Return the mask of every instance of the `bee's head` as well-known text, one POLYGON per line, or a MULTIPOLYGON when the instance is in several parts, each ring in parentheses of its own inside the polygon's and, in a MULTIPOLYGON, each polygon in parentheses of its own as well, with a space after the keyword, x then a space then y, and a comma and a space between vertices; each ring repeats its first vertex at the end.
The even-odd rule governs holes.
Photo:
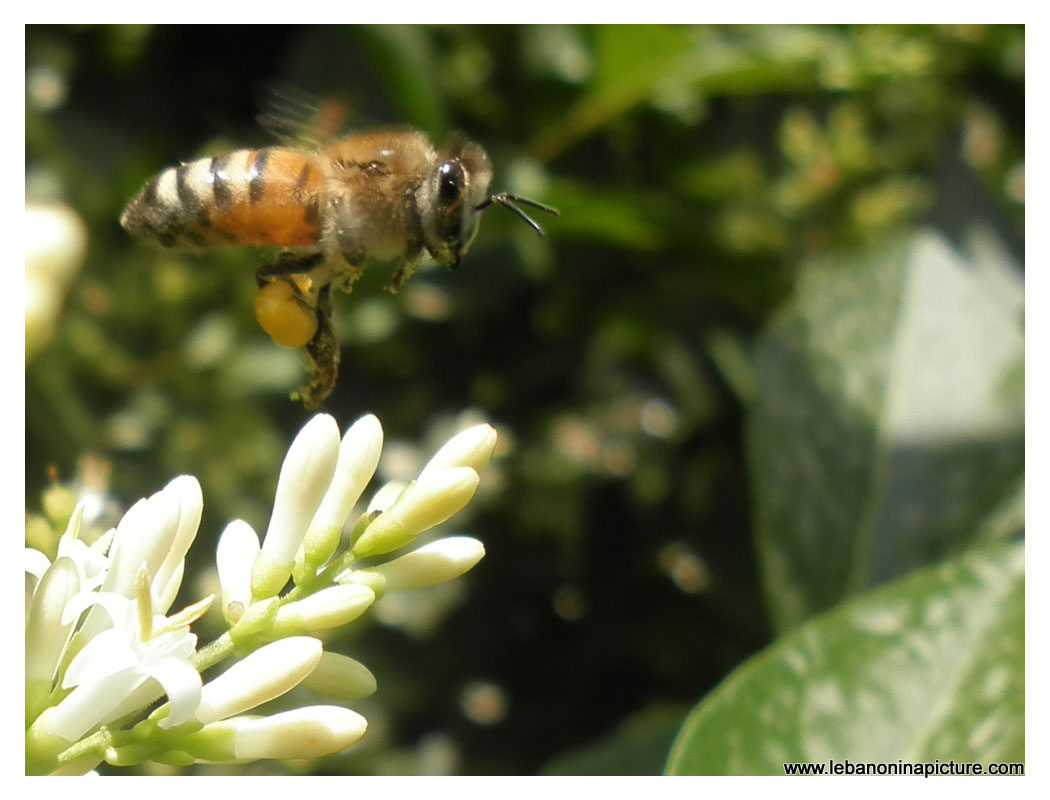
POLYGON ((477 232, 480 211, 477 207, 485 201, 492 173, 487 156, 479 146, 462 140, 453 140, 440 151, 438 165, 416 193, 416 201, 420 216, 424 244, 436 262, 455 268, 469 248, 477 232))

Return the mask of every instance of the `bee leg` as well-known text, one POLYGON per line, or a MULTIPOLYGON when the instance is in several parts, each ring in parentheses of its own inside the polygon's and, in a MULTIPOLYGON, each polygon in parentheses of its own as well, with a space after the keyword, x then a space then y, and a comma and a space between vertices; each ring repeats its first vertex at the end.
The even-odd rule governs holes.
POLYGON ((423 253, 423 248, 422 244, 413 244, 405 253, 400 261, 398 269, 390 283, 386 288, 390 293, 397 293, 403 284, 410 278, 421 261, 423 253))
POLYGON ((305 407, 312 410, 320 408, 334 389, 336 382, 340 357, 339 343, 331 319, 331 286, 325 286, 320 290, 317 303, 318 330, 305 348, 308 364, 312 379, 293 394, 290 399, 302 401, 305 407))
POLYGON ((297 256, 290 253, 282 253, 273 264, 260 266, 256 271, 256 279, 260 288, 276 278, 298 274, 306 274, 310 272, 324 261, 325 257, 323 253, 316 253, 305 256, 297 256))
POLYGON ((341 254, 346 267, 340 270, 335 282, 340 290, 346 293, 350 293, 354 285, 364 272, 364 262, 367 254, 361 249, 344 249, 341 254))

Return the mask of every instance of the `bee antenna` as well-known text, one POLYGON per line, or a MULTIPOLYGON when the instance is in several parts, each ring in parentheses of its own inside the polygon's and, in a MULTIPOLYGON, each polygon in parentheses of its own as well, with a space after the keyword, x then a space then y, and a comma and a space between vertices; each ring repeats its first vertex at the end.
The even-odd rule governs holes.
POLYGON ((553 216, 559 216, 559 211, 552 207, 527 198, 502 192, 492 196, 487 200, 476 206, 475 210, 481 211, 495 203, 511 211, 534 230, 540 236, 544 236, 542 228, 517 205, 519 203, 540 210, 553 216))

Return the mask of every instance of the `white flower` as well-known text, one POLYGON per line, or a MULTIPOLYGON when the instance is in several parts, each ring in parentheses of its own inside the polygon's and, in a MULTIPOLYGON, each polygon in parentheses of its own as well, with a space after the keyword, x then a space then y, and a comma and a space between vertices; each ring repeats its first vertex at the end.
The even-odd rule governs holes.
POLYGON ((116 593, 95 592, 76 595, 66 605, 62 623, 71 624, 87 606, 97 605, 110 616, 114 626, 95 635, 72 660, 66 668, 62 688, 76 687, 59 704, 45 711, 35 723, 70 742, 75 741, 97 726, 113 718, 115 710, 122 708, 125 701, 149 681, 156 681, 169 699, 171 708, 168 720, 161 723, 162 727, 183 722, 196 710, 201 690, 201 677, 189 660, 195 649, 197 637, 189 631, 189 623, 171 625, 169 618, 150 616, 151 608, 143 608, 145 591, 135 603, 116 593))
MULTIPOLYGON (((184 558, 197 532, 202 510, 202 496, 199 484, 193 476, 180 476, 149 498, 140 500, 127 511, 117 526, 110 549, 108 570, 100 590, 129 598, 135 598, 140 571, 144 568, 149 576, 153 607, 156 613, 165 613, 173 601, 181 582, 184 558)), ((91 610, 78 633, 78 638, 83 642, 108 627, 109 623, 100 608, 91 610)))
POLYGON ((165 693, 170 699, 172 720, 185 719, 195 709, 202 679, 189 661, 196 644, 196 636, 189 633, 189 625, 205 610, 210 598, 171 619, 155 613, 167 611, 181 580, 183 559, 196 533, 202 505, 200 489, 194 477, 180 477, 148 499, 140 500, 125 514, 112 536, 102 537, 101 544, 111 541, 107 558, 99 547, 87 547, 78 537, 84 510, 81 504, 74 511, 59 547, 59 562, 75 564, 80 592, 65 599, 61 614, 48 613, 50 632, 37 629, 27 647, 38 647, 43 641, 51 659, 55 645, 71 630, 83 611, 90 609, 68 646, 75 655, 61 673, 61 688, 74 690, 36 716, 26 740, 38 743, 43 754, 65 742, 73 742, 100 725, 149 703, 165 693))
MULTIPOLYGON (((69 558, 75 566, 79 575, 81 589, 90 590, 101 586, 106 577, 110 561, 105 551, 111 541, 111 537, 104 537, 92 547, 79 538, 80 530, 85 513, 86 502, 82 501, 76 505, 67 525, 66 531, 59 538, 56 558, 69 558)), ((46 555, 32 548, 26 548, 25 571, 39 579, 51 564, 46 555)))
POLYGON ((403 590, 452 579, 471 568, 485 554, 481 542, 465 537, 444 538, 391 561, 355 570, 356 559, 390 553, 459 511, 473 496, 495 443, 495 430, 482 424, 453 437, 431 460, 415 482, 383 488, 352 530, 350 548, 337 554, 344 527, 376 469, 384 436, 375 416, 361 417, 341 439, 334 418, 321 414, 311 419, 294 439, 282 466, 270 521, 263 542, 245 521, 230 522, 219 539, 216 562, 227 632, 199 651, 190 626, 208 610, 212 596, 166 616, 183 582, 186 557, 202 518, 203 498, 197 479, 182 475, 130 508, 115 527, 89 547, 79 538, 86 512, 83 502, 73 511, 53 565, 43 553, 26 548, 26 773, 72 774, 89 770, 103 760, 120 767, 150 759, 179 764, 195 760, 229 763, 259 758, 315 758, 347 748, 364 734, 365 719, 350 710, 319 705, 260 718, 243 714, 306 681, 314 689, 343 701, 369 696, 377 682, 365 666, 343 655, 323 652, 321 641, 305 634, 341 627, 361 615, 382 591, 403 590), (238 652, 250 653, 203 687, 200 673, 238 652), (166 695, 167 701, 144 719, 145 711, 166 695), (296 588, 280 596, 290 576, 296 588))

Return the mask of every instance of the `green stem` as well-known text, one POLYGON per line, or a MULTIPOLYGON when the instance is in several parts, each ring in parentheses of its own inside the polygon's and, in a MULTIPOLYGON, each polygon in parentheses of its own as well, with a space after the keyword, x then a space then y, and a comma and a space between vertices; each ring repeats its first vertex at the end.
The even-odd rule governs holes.
POLYGON ((235 648, 229 632, 227 632, 201 649, 197 650, 190 660, 195 669, 202 673, 233 653, 235 648))
POLYGON ((27 757, 25 767, 26 775, 46 775, 67 769, 78 762, 84 762, 84 773, 104 760, 104 755, 112 740, 110 731, 105 727, 75 743, 55 757, 48 759, 31 759, 27 757))
POLYGON ((316 587, 325 587, 333 583, 336 576, 353 567, 357 559, 349 549, 332 562, 313 579, 301 585, 296 586, 281 598, 282 603, 295 601, 312 594, 316 587))

